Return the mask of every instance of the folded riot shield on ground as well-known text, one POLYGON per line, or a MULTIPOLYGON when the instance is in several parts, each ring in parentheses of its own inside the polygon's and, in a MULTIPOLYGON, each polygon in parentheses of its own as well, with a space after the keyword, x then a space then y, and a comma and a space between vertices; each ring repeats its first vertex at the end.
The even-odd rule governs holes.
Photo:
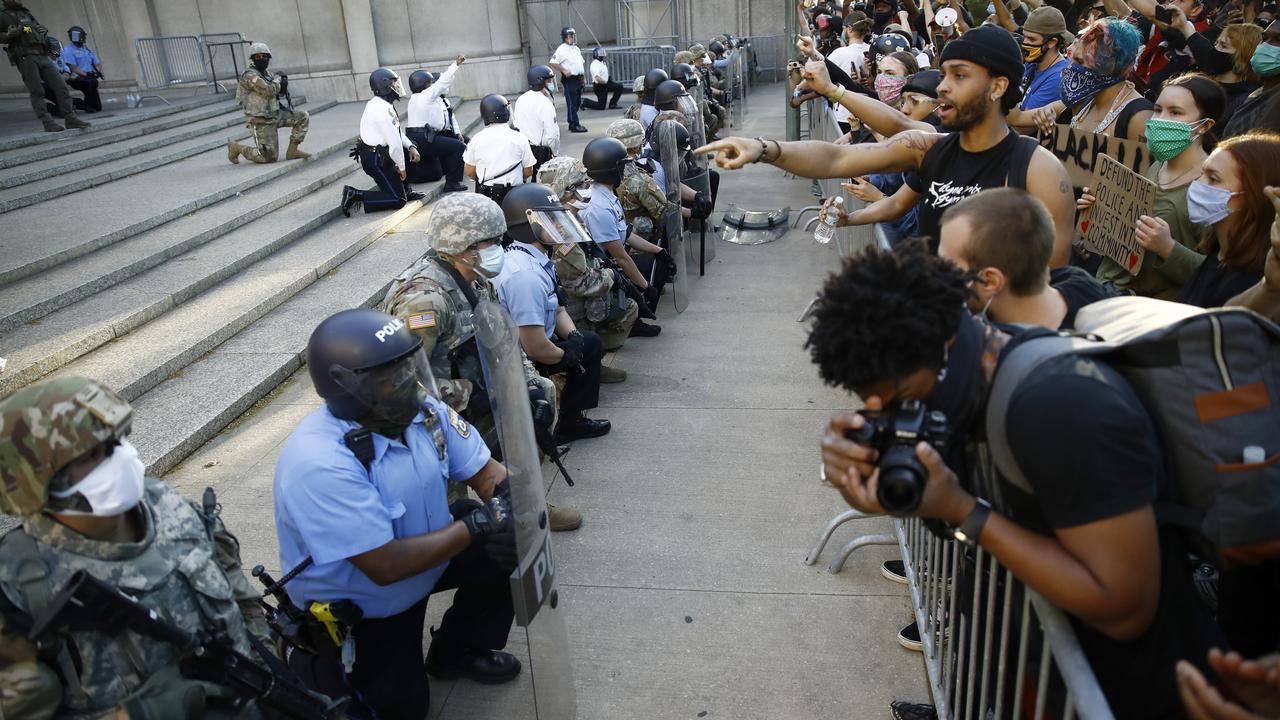
POLYGON ((518 564, 510 579, 517 622, 527 633, 533 706, 537 720, 572 720, 576 715, 576 699, 563 603, 559 595, 543 482, 516 326, 497 303, 482 300, 475 309, 476 336, 490 381, 490 400, 511 488, 511 501, 514 517, 518 564))
POLYGON ((674 281, 674 302, 677 312, 683 312, 688 306, 688 266, 685 248, 685 239, 680 208, 681 160, 678 147, 675 127, 671 121, 663 121, 658 127, 658 148, 666 185, 663 189, 669 202, 669 208, 664 222, 669 253, 675 259, 677 271, 674 281))

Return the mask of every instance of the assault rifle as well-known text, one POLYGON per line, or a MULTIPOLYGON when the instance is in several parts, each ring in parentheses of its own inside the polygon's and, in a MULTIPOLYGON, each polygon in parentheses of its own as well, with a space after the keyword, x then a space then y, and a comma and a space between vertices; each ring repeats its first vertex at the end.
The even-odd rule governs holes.
MULTIPOLYGON (((644 294, 623 271, 614 258, 594 243, 584 243, 587 254, 600 260, 605 268, 613 271, 615 280, 625 296, 635 301, 639 308, 639 317, 646 319, 656 319, 656 314, 644 294)), ((626 238, 630 236, 631 229, 628 225, 626 238)))

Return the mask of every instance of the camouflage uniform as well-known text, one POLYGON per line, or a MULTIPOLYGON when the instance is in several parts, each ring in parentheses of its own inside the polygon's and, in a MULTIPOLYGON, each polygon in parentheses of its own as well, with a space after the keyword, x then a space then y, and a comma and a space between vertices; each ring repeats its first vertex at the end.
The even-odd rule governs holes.
MULTIPOLYGON (((163 620, 192 633, 202 629, 220 633, 240 652, 253 657, 249 634, 271 643, 258 597, 241 571, 238 543, 214 512, 208 515, 161 481, 148 477, 138 511, 144 539, 133 544, 91 540, 39 511, 47 500, 48 468, 62 466, 119 433, 95 419, 103 407, 121 409, 125 429, 131 413, 126 402, 93 382, 70 377, 23 389, 0 404, 0 425, 6 436, 0 443, 0 478, 5 486, 0 509, 22 515, 22 526, 0 539, 0 592, 16 612, 0 615, 0 717, 30 718, 98 716, 124 704, 148 679, 176 668, 179 658, 176 648, 132 632, 108 633, 76 629, 55 633, 56 652, 41 655, 12 624, 30 617, 79 569, 128 593, 163 620), (107 405, 81 402, 85 395, 96 391, 107 405)), ((211 697, 231 697, 228 689, 206 684, 211 697)))
MULTIPOLYGON (((652 242, 656 242, 657 234, 656 229, 661 227, 671 206, 664 189, 659 187, 654 177, 648 172, 632 163, 625 166, 623 181, 616 191, 627 222, 637 234, 652 242)), ((620 140, 629 151, 635 151, 644 145, 644 129, 638 122, 632 123, 624 119, 613 122, 607 129, 607 136, 620 140)), ((657 127, 659 122, 672 116, 671 110, 659 114, 651 127, 657 127)))
POLYGON ((274 163, 279 158, 278 127, 291 127, 290 144, 293 151, 305 139, 309 126, 309 116, 307 112, 281 108, 278 96, 282 86, 280 77, 251 67, 240 76, 235 99, 242 106, 246 116, 246 126, 251 132, 256 147, 242 149, 241 154, 254 163, 274 163))
POLYGON ((642 103, 639 100, 643 93, 644 89, 644 76, 639 76, 633 83, 632 89, 637 95, 637 101, 630 106, 624 113, 623 118, 640 121, 640 112, 642 103))

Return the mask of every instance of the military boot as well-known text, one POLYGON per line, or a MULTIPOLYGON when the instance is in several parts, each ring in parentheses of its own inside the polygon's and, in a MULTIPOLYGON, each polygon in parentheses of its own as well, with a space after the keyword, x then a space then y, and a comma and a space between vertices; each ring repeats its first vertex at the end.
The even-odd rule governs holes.
POLYGON ((46 115, 41 118, 44 129, 47 132, 61 132, 65 130, 65 128, 59 124, 50 117, 46 115))
POLYGON ((311 158, 311 154, 304 152, 299 149, 299 142, 295 141, 291 141, 288 147, 285 157, 287 159, 295 159, 306 160, 311 158))
POLYGON ((228 141, 227 152, 228 150, 228 160, 234 164, 239 164, 239 159, 245 149, 245 147, 234 141, 228 141))
POLYGON ((72 129, 87 129, 91 127, 91 124, 78 118, 76 115, 72 114, 66 116, 64 121, 67 128, 72 129))

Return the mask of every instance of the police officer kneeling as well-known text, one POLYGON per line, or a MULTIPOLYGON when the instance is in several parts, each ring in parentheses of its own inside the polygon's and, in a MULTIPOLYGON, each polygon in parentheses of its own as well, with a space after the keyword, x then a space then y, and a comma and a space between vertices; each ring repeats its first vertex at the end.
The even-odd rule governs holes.
POLYGON ((514 616, 507 576, 516 562, 512 519, 504 466, 493 460, 478 433, 439 399, 421 340, 398 319, 371 309, 352 309, 328 317, 313 332, 306 351, 310 376, 326 404, 305 418, 284 445, 275 471, 274 500, 282 569, 295 568, 310 558, 313 562, 285 587, 301 608, 313 601, 351 600, 364 615, 351 631, 355 661, 345 669, 342 650, 324 637, 314 640, 319 654, 292 653, 289 664, 309 686, 333 697, 353 694, 383 718, 424 718, 429 707, 429 688, 423 671, 445 679, 464 677, 487 683, 507 682, 520 672, 520 661, 503 651, 514 616), (430 594, 456 588, 457 594, 434 636, 425 663, 422 652, 425 611, 430 594), (446 481, 464 480, 482 500, 446 501, 446 481))
POLYGON ((351 209, 357 205, 362 205, 365 212, 401 209, 407 202, 424 199, 424 193, 412 191, 407 184, 407 163, 421 162, 420 153, 401 128, 398 113, 394 106, 395 101, 407 95, 397 73, 388 68, 378 68, 370 74, 369 83, 374 96, 367 102, 360 121, 358 142, 351 155, 360 163, 365 173, 375 181, 377 188, 363 191, 344 185, 340 208, 344 215, 349 217, 351 209))
POLYGON ((477 192, 499 203, 513 186, 521 184, 534 175, 536 160, 528 140, 524 135, 510 126, 511 110, 506 98, 497 94, 490 94, 482 99, 480 105, 480 116, 485 126, 469 143, 463 155, 465 174, 475 181, 477 192))

